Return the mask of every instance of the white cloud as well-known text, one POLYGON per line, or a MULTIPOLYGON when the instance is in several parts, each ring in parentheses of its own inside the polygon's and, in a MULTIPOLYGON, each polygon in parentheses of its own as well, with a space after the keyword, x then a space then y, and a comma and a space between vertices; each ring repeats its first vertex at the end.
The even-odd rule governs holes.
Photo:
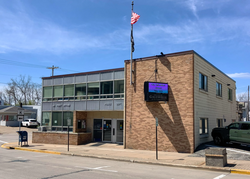
POLYGON ((246 45, 246 39, 250 38, 249 30, 250 28, 250 20, 247 18, 219 18, 215 20, 210 18, 202 18, 204 19, 191 21, 191 20, 187 21, 177 24, 173 25, 165 24, 145 25, 141 25, 139 31, 135 32, 136 38, 141 40, 141 43, 155 43, 155 41, 162 41, 173 44, 185 44, 192 43, 197 42, 195 43, 203 42, 201 43, 208 42, 214 43, 216 42, 227 41, 229 42, 234 40, 241 41, 246 45))
POLYGON ((232 74, 227 74, 229 77, 234 78, 250 78, 250 73, 236 73, 232 74))
POLYGON ((92 35, 88 33, 80 32, 76 32, 72 30, 69 30, 56 24, 52 22, 37 18, 31 17, 22 10, 14 12, 0 7, 0 47, 0 53, 5 53, 11 51, 20 51, 24 52, 39 51, 45 51, 55 53, 62 53, 70 51, 74 51, 90 49, 94 47, 96 49, 100 48, 107 49, 112 47, 118 48, 119 46, 114 45, 117 39, 107 38, 111 34, 97 35, 92 35))
POLYGON ((186 0, 185 3, 181 3, 186 6, 193 12, 194 16, 198 18, 198 12, 203 10, 210 9, 214 9, 217 13, 221 13, 220 12, 221 7, 225 6, 227 3, 231 1, 232 0, 218 0, 214 1, 204 0, 186 0))

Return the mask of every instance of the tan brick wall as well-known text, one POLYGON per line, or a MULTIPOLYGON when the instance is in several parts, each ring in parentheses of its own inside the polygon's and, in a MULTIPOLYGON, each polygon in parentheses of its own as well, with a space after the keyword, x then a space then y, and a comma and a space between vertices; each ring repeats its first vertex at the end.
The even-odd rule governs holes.
POLYGON ((235 97, 236 86, 235 82, 210 64, 197 55, 195 53, 194 58, 194 83, 195 111, 195 146, 196 148, 199 144, 213 140, 211 134, 212 129, 216 127, 217 119, 223 119, 223 115, 226 120, 223 125, 225 126, 230 124, 234 118, 236 120, 236 95, 235 97), (199 126, 200 118, 208 118, 208 135, 199 135, 199 126), (208 92, 199 89, 199 72, 208 77, 208 92), (216 82, 222 84, 222 97, 216 97, 216 82), (233 101, 228 101, 228 88, 233 89, 233 101), (215 77, 210 76, 215 74, 215 77), (231 86, 227 86, 228 83, 231 86))
MULTIPOLYGON (((33 132, 32 135, 32 143, 36 143, 55 144, 62 144, 67 145, 68 143, 68 133, 50 132, 33 132)), ((69 136, 69 144, 72 145, 78 145, 87 143, 91 142, 91 133, 70 133, 69 136)))
POLYGON ((134 74, 133 79, 135 83, 132 87, 130 84, 130 63, 125 63, 125 81, 126 85, 125 112, 125 116, 126 148, 132 149, 155 150, 155 117, 159 118, 158 135, 158 149, 162 151, 179 152, 186 152, 191 153, 194 151, 193 108, 193 54, 188 54, 184 55, 167 57, 161 57, 149 60, 138 61, 134 62, 134 74), (155 66, 157 66, 158 72, 156 76, 158 82, 169 83, 169 101, 167 104, 158 102, 144 102, 144 81, 150 81, 155 82, 155 73, 154 75, 155 66))

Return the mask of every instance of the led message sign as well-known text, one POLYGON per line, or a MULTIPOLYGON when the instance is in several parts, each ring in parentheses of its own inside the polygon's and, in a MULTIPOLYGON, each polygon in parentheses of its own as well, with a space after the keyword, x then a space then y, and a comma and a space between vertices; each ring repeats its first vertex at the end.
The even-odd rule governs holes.
POLYGON ((144 91, 145 97, 145 101, 149 102, 152 101, 168 101, 168 83, 149 82, 145 82, 144 85, 144 91))

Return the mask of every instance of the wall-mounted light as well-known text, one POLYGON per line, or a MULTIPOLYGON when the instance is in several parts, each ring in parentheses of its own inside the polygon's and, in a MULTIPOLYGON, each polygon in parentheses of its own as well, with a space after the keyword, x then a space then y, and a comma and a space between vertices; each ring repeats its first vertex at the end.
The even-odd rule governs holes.
POLYGON ((217 75, 212 75, 210 76, 215 77, 217 75))
POLYGON ((227 84, 227 86, 230 86, 230 84, 227 84))

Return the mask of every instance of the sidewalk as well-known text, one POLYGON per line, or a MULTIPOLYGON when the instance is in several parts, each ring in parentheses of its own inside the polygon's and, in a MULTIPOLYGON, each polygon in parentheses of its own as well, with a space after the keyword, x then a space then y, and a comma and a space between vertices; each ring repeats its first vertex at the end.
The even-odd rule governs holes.
POLYGON ((189 157, 190 154, 185 153, 165 152, 158 152, 158 160, 156 160, 156 152, 154 151, 141 150, 123 149, 123 145, 107 143, 91 143, 84 145, 69 145, 69 153, 67 150, 67 145, 41 144, 29 142, 29 146, 23 147, 18 147, 17 142, 13 143, 2 144, 2 148, 11 149, 22 150, 26 151, 47 153, 54 154, 63 155, 67 155, 105 159, 130 162, 152 164, 170 166, 190 168, 199 169, 204 169, 218 171, 228 172, 242 174, 246 174, 250 175, 250 162, 241 160, 228 160, 228 165, 225 167, 211 167, 205 165, 205 158, 201 157, 189 157))

